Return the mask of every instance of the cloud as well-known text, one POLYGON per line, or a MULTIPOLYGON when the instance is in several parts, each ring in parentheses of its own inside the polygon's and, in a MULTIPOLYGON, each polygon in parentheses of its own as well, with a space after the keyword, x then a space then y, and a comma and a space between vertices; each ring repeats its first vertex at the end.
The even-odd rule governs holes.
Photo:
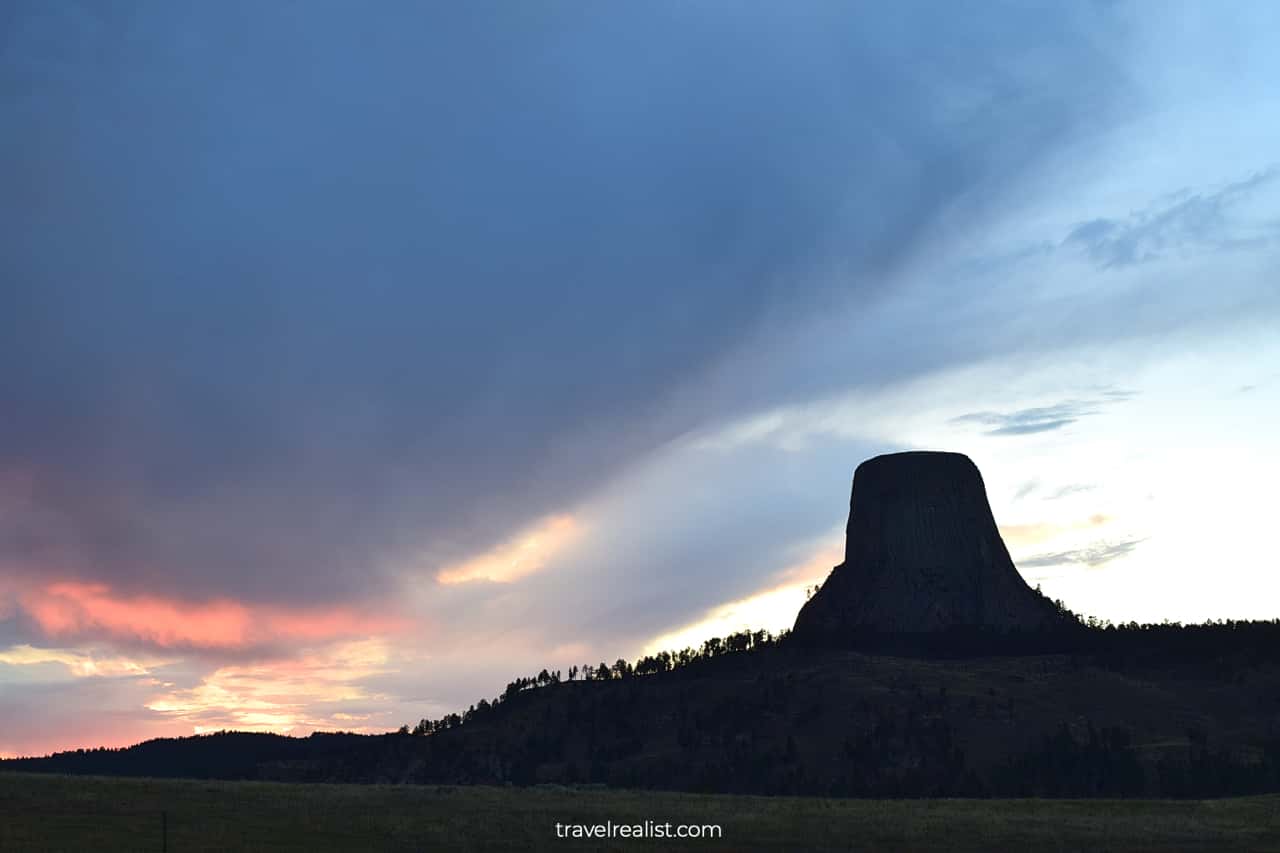
POLYGON ((1150 262, 1176 253, 1223 251, 1273 245, 1280 239, 1280 222, 1270 219, 1241 221, 1232 214, 1260 191, 1273 186, 1280 172, 1271 168, 1210 192, 1184 191, 1122 219, 1098 218, 1077 225, 1063 241, 1063 245, 1079 249, 1100 268, 1111 269, 1150 262))
MULTIPOLYGON (((495 546, 546 515, 563 513, 677 435, 765 407, 803 389, 796 375, 733 369, 726 385, 702 384, 750 343, 753 359, 784 345, 806 317, 878 299, 900 266, 961 223, 977 223, 1041 157, 1106 122, 1122 86, 1104 10, 998 4, 978 18, 929 3, 811 10, 676 3, 601 9, 541 3, 518 14, 474 4, 449 8, 403 4, 371 17, 352 4, 165 4, 30 3, 11 6, 0 93, 14 129, 0 143, 0 275, 7 309, 0 318, 0 378, 8 413, 0 447, 4 497, 18 508, 0 522, 0 560, 11 574, 109 584, 119 595, 313 605, 386 596, 410 565, 426 577, 495 546)), ((857 380, 876 381, 885 361, 866 361, 857 380)))
POLYGON ((853 470, 860 460, 895 447, 849 440, 793 450, 780 449, 764 441, 714 450, 698 436, 688 436, 595 494, 580 518, 583 533, 570 548, 549 558, 545 568, 512 584, 455 583, 417 591, 411 606, 439 629, 432 644, 439 648, 466 648, 480 656, 510 656, 513 649, 549 649, 572 643, 598 649, 610 659, 639 652, 654 637, 700 622, 717 604, 749 598, 766 589, 803 582, 787 572, 842 540, 853 470), (467 612, 467 620, 448 619, 450 613, 467 612))
POLYGON ((387 696, 369 692, 361 682, 386 671, 390 656, 386 642, 377 639, 336 644, 307 652, 291 659, 221 667, 202 677, 197 685, 158 693, 147 700, 146 709, 190 725, 194 733, 232 729, 244 731, 307 732, 317 729, 339 729, 358 732, 385 731, 394 728, 387 696))
MULTIPOLYGON (((968 413, 952 418, 950 424, 975 424, 991 427, 983 433, 992 436, 1013 436, 1039 433, 1057 430, 1077 422, 1080 418, 1098 414, 1102 411, 1101 406, 1111 402, 1120 402, 1131 398, 1133 391, 1104 392, 1104 399, 1092 401, 1070 400, 1048 406, 1032 407, 1005 413, 989 411, 968 413)), ((1019 493, 1018 497, 1024 497, 1025 493, 1019 493)))
POLYGON ((1014 494, 1013 501, 1019 501, 1025 498, 1040 487, 1039 480, 1033 479, 1021 485, 1014 494))
POLYGON ((1102 542, 1089 547, 1078 549, 1040 555, 1018 560, 1019 569, 1030 569, 1075 564, 1096 568, 1132 552, 1144 539, 1132 539, 1116 542, 1102 542))
POLYGON ((544 568, 549 560, 580 535, 580 526, 571 515, 557 515, 544 520, 514 539, 499 545, 487 552, 457 565, 444 568, 436 576, 439 583, 452 584, 481 580, 500 583, 510 583, 544 568))
POLYGON ((169 661, 161 658, 143 657, 130 658, 118 656, 101 656, 71 649, 37 648, 27 644, 13 646, 0 652, 0 664, 25 667, 46 664, 60 664, 75 677, 133 677, 149 675, 153 669, 166 665, 169 661))
POLYGON ((1095 490, 1098 487, 1094 484, 1068 484, 1055 490, 1050 494, 1045 496, 1044 500, 1055 500, 1095 490))
POLYGON ((1272 386, 1279 377, 1280 379, 1280 374, 1271 373, 1240 385, 1236 388, 1236 392, 1240 394, 1246 394, 1251 393, 1265 387, 1272 386))
POLYGON ((370 616, 347 607, 307 608, 248 605, 227 599, 195 603, 152 596, 130 596, 117 594, 106 585, 65 581, 50 583, 21 595, 20 606, 47 637, 105 636, 167 648, 240 649, 285 641, 309 641, 339 637, 394 633, 404 628, 404 620, 386 615, 370 616))

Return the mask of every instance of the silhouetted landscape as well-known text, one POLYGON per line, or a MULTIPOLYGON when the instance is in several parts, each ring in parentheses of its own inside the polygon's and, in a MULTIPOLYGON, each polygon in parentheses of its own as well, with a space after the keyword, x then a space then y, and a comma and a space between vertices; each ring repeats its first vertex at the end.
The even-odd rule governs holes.
POLYGON ((125 749, 90 749, 0 763, 0 769, 83 774, 337 782, 463 784, 586 784, 709 792, 894 797, 947 796, 1142 796, 1207 797, 1280 791, 1280 621, 1202 625, 1105 626, 1028 637, 955 631, 940 635, 860 637, 850 649, 805 648, 792 637, 761 639, 742 634, 673 655, 588 667, 589 677, 554 672, 515 681, 499 696, 452 715, 384 735, 316 734, 306 738, 232 732, 151 741, 125 749))
POLYGON ((1280 621, 1116 626, 1082 619, 1023 584, 1000 541, 976 467, 957 454, 909 453, 869 459, 854 478, 846 559, 810 600, 792 632, 744 631, 678 651, 540 672, 511 681, 500 694, 440 719, 425 719, 384 735, 317 733, 305 738, 232 732, 150 741, 125 749, 82 750, 0 763, 0 769, 83 774, 321 782, 516 785, 548 783, 723 793, 862 797, 1215 797, 1280 791, 1280 621), (829 614, 817 628, 804 614, 821 603, 829 614), (874 607, 864 606, 868 589, 888 589, 874 607))

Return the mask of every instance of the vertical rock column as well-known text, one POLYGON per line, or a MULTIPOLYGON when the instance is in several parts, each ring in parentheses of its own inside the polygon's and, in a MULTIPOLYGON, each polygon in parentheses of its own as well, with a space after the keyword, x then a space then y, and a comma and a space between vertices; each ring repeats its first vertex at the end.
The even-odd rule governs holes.
POLYGON ((977 626, 1006 629, 1040 629, 1061 621, 1053 604, 1029 587, 1016 570, 996 527, 979 470, 966 455, 941 452, 907 452, 876 457, 859 464, 854 476, 844 561, 800 611, 794 627, 797 636, 818 635, 834 638, 847 631, 928 632, 955 626, 977 626))

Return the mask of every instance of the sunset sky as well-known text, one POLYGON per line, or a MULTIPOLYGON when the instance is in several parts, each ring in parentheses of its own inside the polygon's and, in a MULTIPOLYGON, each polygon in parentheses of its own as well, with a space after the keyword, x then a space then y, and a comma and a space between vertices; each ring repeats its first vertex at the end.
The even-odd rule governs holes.
POLYGON ((1280 7, 1271 2, 658 3, 10 2, 0 13, 0 757, 220 729, 384 731, 493 697, 515 676, 683 645, 742 627, 781 629, 841 556, 852 470, 869 455, 912 448, 961 451, 978 463, 1006 542, 1025 579, 1078 612, 1120 622, 1280 617, 1275 515, 1280 449, 1280 7))

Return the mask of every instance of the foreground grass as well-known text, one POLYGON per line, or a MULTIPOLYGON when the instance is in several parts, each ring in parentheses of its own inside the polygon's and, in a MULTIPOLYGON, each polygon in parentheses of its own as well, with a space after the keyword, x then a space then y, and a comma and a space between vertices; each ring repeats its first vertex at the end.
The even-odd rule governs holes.
POLYGON ((163 822, 167 823, 167 851, 308 851, 622 850, 695 850, 1038 851, 1280 851, 1280 796, 1203 801, 997 800, 874 801, 698 795, 632 791, 450 787, 319 785, 51 776, 39 774, 0 774, 0 851, 161 851, 163 822), (641 823, 646 820, 676 824, 721 824, 721 839, 689 841, 616 839, 577 841, 556 838, 555 823, 641 823))

